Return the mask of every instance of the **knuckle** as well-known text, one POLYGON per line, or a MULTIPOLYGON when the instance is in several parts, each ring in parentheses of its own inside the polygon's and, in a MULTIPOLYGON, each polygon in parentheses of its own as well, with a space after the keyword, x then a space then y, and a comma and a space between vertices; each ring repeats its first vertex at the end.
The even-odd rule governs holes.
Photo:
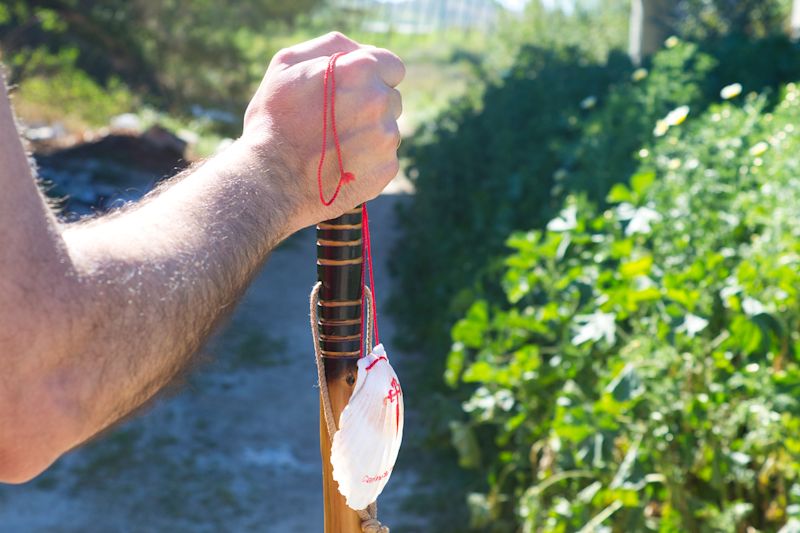
POLYGON ((290 48, 285 48, 278 51, 273 57, 273 61, 279 63, 284 64, 288 64, 292 63, 292 60, 295 54, 290 48))
POLYGON ((376 68, 379 62, 377 58, 373 54, 369 53, 359 54, 359 57, 354 60, 353 65, 360 70, 372 70, 376 68))
POLYGON ((341 32, 337 31, 332 31, 327 33, 325 37, 330 43, 335 44, 351 44, 356 42, 349 38, 341 32))
POLYGON ((404 78, 406 73, 406 68, 404 63, 401 58, 394 53, 386 49, 381 48, 372 52, 378 57, 379 62, 392 71, 396 77, 400 79, 404 78))

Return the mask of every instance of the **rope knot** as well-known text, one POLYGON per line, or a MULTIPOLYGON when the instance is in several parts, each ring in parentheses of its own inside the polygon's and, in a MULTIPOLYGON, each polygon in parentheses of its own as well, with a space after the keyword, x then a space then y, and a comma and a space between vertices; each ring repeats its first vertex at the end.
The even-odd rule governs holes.
POLYGON ((361 529, 363 533, 391 533, 388 527, 382 525, 376 518, 371 518, 366 520, 362 521, 361 525, 361 529))

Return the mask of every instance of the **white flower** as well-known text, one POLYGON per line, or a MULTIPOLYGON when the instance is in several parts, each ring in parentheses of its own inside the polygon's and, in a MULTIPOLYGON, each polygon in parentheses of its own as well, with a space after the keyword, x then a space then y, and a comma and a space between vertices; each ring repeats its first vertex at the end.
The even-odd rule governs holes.
POLYGON ((617 217, 623 221, 632 219, 635 215, 636 211, 636 207, 631 204, 627 202, 623 202, 618 205, 616 209, 617 217))
POLYGON ((642 80, 647 77, 648 73, 647 69, 643 68, 638 68, 632 73, 631 77, 633 81, 637 82, 642 80))
POLYGON ((683 105, 669 112, 664 119, 668 126, 674 126, 679 125, 683 123, 687 117, 690 111, 690 107, 686 105, 683 105))
POLYGON ((651 223, 660 221, 662 218, 658 212, 648 207, 641 207, 636 209, 625 230, 626 237, 635 234, 649 234, 652 230, 651 223))
POLYGON ((555 232, 565 232, 574 229, 577 225, 577 206, 572 205, 562 210, 559 217, 550 221, 547 226, 547 230, 555 232))
POLYGON ((690 111, 690 106, 683 105, 671 111, 662 119, 657 121, 656 125, 652 133, 657 137, 665 135, 670 127, 682 124, 686 119, 690 111))
POLYGON ((762 155, 769 149, 769 145, 765 142, 761 141, 750 148, 749 153, 754 156, 758 156, 762 155))
POLYGON ((593 108, 596 104, 598 99, 594 96, 590 96, 583 99, 580 103, 580 107, 585 110, 593 108))
POLYGON ((670 36, 670 37, 666 39, 665 44, 666 48, 670 49, 673 48, 678 45, 680 41, 679 41, 678 37, 674 36, 670 36))
POLYGON ((752 316, 760 314, 765 312, 765 308, 763 304, 759 301, 753 298, 749 297, 745 297, 742 301, 742 309, 747 315, 752 316))
POLYGON ((659 137, 665 135, 669 129, 669 125, 663 120, 658 120, 655 127, 653 131, 654 136, 659 137))
POLYGON ((742 90, 742 86, 739 82, 725 86, 720 93, 721 98, 728 100, 736 97, 741 94, 742 90))
POLYGON ((577 333, 573 338, 572 343, 577 346, 589 341, 597 342, 604 338, 609 344, 615 343, 615 314, 611 313, 598 312, 590 315, 579 315, 574 318, 580 326, 577 333))
POLYGON ((686 315, 683 323, 678 327, 678 331, 684 333, 691 338, 706 328, 709 324, 708 320, 690 313, 686 315))

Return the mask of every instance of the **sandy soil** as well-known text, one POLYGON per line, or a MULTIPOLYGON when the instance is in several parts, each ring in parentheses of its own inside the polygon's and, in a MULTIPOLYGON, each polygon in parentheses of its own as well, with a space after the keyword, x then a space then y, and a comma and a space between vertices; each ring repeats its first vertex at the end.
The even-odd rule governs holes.
MULTIPOLYGON (((308 321, 308 292, 315 281, 314 230, 306 230, 294 236, 275 251, 228 324, 206 350, 209 357, 171 397, 161 399, 153 408, 93 443, 63 458, 49 471, 25 486, 0 486, 0 532, 129 532, 234 531, 312 533, 322 530, 322 507, 318 434, 318 395, 308 321)), ((380 518, 396 532, 426 531, 425 520, 406 509, 406 498, 417 490, 415 474, 401 449, 400 464, 381 499, 380 518)), ((370 203, 379 304, 385 301, 390 289, 386 255, 395 237, 394 207, 406 196, 389 193, 370 203)), ((413 436, 415 417, 413 395, 407 395, 406 433, 413 436)), ((393 338, 393 325, 388 314, 380 315, 381 340, 393 338)), ((401 379, 410 359, 389 350, 401 379)))

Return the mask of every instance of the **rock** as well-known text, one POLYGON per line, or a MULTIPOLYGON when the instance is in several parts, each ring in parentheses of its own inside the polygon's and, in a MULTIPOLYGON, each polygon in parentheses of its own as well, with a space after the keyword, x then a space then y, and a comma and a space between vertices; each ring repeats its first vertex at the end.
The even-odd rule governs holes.
POLYGON ((144 132, 140 138, 150 143, 159 150, 171 151, 183 158, 187 144, 188 143, 168 130, 159 125, 153 125, 144 132))
POLYGON ((30 141, 35 142, 50 142, 64 136, 66 132, 62 124, 56 123, 51 125, 44 125, 36 127, 30 127, 25 129, 24 132, 25 137, 30 141))
POLYGON ((175 174, 187 166, 184 153, 187 143, 160 126, 154 126, 141 135, 121 134, 112 134, 66 148, 55 149, 35 154, 41 178, 50 184, 48 194, 56 198, 64 199, 64 212, 67 218, 95 212, 102 212, 122 203, 140 198, 150 190, 159 181, 175 174))
POLYGON ((111 130, 117 132, 141 132, 142 126, 140 118, 136 115, 132 113, 126 113, 112 117, 109 123, 111 130))
POLYGON ((193 146, 197 144, 199 140, 199 135, 193 131, 186 129, 182 129, 177 132, 177 136, 182 140, 188 144, 189 146, 193 146))

